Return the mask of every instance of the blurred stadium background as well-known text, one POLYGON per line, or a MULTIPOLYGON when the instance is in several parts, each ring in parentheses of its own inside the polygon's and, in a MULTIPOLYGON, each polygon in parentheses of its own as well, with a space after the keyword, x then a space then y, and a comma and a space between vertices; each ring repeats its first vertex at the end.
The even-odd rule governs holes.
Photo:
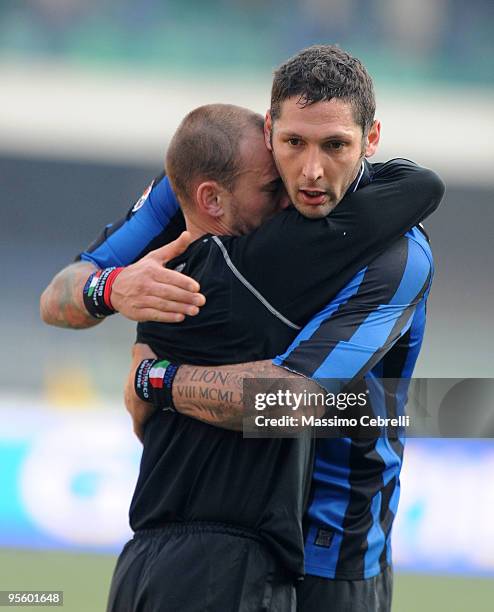
MULTIPOLYGON (((90 242, 105 224, 123 215, 161 168, 168 139, 187 110, 206 102, 234 102, 264 112, 268 106, 271 69, 295 51, 314 42, 335 42, 362 58, 375 78, 383 136, 379 160, 402 155, 434 168, 444 176, 448 189, 443 209, 427 223, 436 256, 436 278, 429 305, 429 325, 417 375, 424 377, 489 378, 493 376, 494 230, 492 150, 494 139, 494 4, 489 0, 414 0, 222 0, 159 1, 3 0, 0 4, 0 175, 2 199, 0 250, 3 272, 0 329, 4 344, 0 366, 0 589, 64 589, 66 611, 102 611, 115 556, 128 536, 127 510, 138 467, 139 449, 122 406, 121 393, 134 326, 114 316, 98 328, 83 332, 59 330, 40 324, 37 298, 52 276, 90 242)), ((397 578, 394 611, 490 611, 494 609, 494 481, 494 440, 410 440, 404 469, 402 501, 394 541, 397 578)))

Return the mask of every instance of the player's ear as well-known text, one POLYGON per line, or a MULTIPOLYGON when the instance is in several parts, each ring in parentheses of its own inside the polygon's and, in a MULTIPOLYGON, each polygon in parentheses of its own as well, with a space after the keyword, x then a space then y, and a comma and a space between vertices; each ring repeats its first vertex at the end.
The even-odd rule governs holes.
POLYGON ((266 146, 269 151, 272 151, 272 120, 270 110, 268 110, 265 115, 264 128, 264 137, 266 146))
POLYGON ((199 211, 213 217, 220 217, 224 214, 223 205, 223 194, 225 190, 215 181, 206 181, 199 184, 196 191, 196 204, 199 211))
POLYGON ((365 148, 365 157, 370 157, 374 155, 378 147, 380 139, 381 124, 379 120, 375 120, 370 128, 366 137, 365 148))

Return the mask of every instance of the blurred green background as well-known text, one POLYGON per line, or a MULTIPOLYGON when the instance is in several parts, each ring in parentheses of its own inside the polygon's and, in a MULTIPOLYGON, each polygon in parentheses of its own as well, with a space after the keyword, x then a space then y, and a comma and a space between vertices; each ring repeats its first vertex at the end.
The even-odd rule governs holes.
POLYGON ((19 60, 46 57, 70 60, 99 68, 123 63, 150 70, 160 70, 166 62, 179 72, 224 69, 233 72, 268 70, 299 49, 315 42, 333 41, 366 58, 366 63, 376 78, 417 82, 430 81, 494 84, 492 20, 493 4, 488 0, 474 0, 468 3, 457 0, 310 0, 191 0, 184 2, 177 0, 106 0, 99 2, 92 0, 32 0, 22 3, 11 0, 1 2, 0 53, 19 60))

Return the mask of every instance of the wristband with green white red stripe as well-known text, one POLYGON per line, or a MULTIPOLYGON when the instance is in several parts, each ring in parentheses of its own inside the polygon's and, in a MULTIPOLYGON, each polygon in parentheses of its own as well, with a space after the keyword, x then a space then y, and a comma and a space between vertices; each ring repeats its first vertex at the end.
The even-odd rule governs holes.
POLYGON ((172 393, 172 387, 173 381, 179 366, 171 363, 167 360, 145 359, 139 365, 136 371, 134 383, 135 392, 140 399, 150 403, 165 410, 176 412, 173 404, 172 393))
POLYGON ((99 270, 89 276, 83 289, 83 298, 84 304, 89 314, 96 318, 103 318, 116 312, 111 303, 111 291, 113 283, 116 278, 124 268, 122 267, 111 267, 99 270))

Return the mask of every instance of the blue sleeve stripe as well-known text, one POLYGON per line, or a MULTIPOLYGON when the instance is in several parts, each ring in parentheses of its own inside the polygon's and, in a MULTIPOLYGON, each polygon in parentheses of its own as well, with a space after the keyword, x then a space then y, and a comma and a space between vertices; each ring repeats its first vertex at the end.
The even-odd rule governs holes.
POLYGON ((337 295, 334 300, 329 303, 325 308, 312 318, 308 324, 302 329, 291 344, 283 354, 276 357, 272 362, 274 365, 283 366, 284 362, 293 351, 298 348, 301 343, 309 340, 312 336, 320 327, 323 322, 331 318, 334 313, 353 296, 357 293, 367 270, 367 266, 359 272, 337 295))
MULTIPOLYGON (((379 304, 384 304, 388 303, 396 291, 401 281, 408 257, 408 239, 402 239, 394 245, 391 251, 376 258, 363 272, 363 277, 359 278, 360 283, 349 283, 356 288, 345 303, 340 303, 338 308, 331 313, 326 319, 321 321, 319 327, 313 332, 308 341, 303 341, 298 344, 297 348, 284 356, 285 367, 310 377, 339 341, 349 341, 362 322, 363 318, 379 304), (388 282, 382 282, 385 277, 388 282)), ((315 315, 319 321, 319 316, 315 315)))
POLYGON ((178 202, 172 190, 167 177, 164 177, 152 190, 142 206, 101 244, 94 251, 81 253, 81 259, 92 262, 102 268, 114 265, 124 266, 134 262, 146 248, 167 226, 178 210, 178 202))
POLYGON ((81 261, 86 261, 92 263, 99 268, 128 265, 122 262, 115 252, 114 253, 107 240, 105 243, 90 253, 88 251, 81 253, 80 258, 81 261), (105 246, 106 244, 106 248, 102 248, 105 246), (100 253, 100 248, 102 249, 100 253))
POLYGON ((156 222, 148 207, 145 205, 138 212, 121 226, 116 232, 112 234, 96 249, 90 254, 94 261, 102 268, 114 264, 109 262, 117 261, 120 266, 128 265, 133 262, 151 241, 163 231, 163 226, 156 222))
POLYGON ((314 372, 311 377, 315 379, 353 379, 371 360, 384 345, 397 321, 403 313, 403 309, 393 309, 389 312, 378 311, 370 315, 350 341, 341 341, 333 348, 328 356, 314 372))
POLYGON ((333 378, 352 379, 363 367, 369 360, 373 354, 384 346, 395 324, 409 307, 420 297, 424 290, 424 284, 428 281, 430 273, 430 265, 424 265, 423 250, 413 241, 409 240, 408 258, 402 278, 398 288, 388 304, 382 304, 364 320, 357 330, 348 341, 339 342, 312 375, 313 378, 333 378))
POLYGON ((164 227, 169 223, 171 218, 174 216, 179 209, 179 203, 173 191, 170 183, 168 177, 164 177, 158 184, 156 184, 149 195, 148 199, 151 205, 152 209, 156 216, 157 221, 164 227))
POLYGON ((431 269, 430 261, 424 261, 424 248, 414 240, 408 239, 408 255, 407 264, 400 284, 395 294, 390 302, 391 305, 408 305, 412 303, 422 291, 424 283, 430 277, 431 269))

